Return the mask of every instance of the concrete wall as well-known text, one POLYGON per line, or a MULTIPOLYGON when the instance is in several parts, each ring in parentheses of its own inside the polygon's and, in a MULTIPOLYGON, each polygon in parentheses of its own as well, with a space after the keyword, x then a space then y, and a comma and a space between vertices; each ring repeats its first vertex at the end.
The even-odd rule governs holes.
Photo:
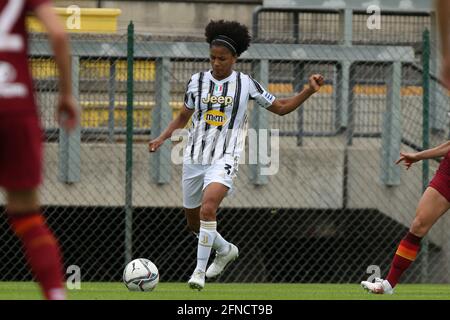
MULTIPOLYGON (((280 169, 277 175, 269 176, 269 184, 264 186, 256 187, 250 182, 250 167, 244 164, 240 165, 238 176, 235 182, 236 193, 225 200, 223 206, 228 207, 270 207, 341 208, 342 201, 343 152, 336 147, 321 148, 312 146, 301 148, 296 147, 293 139, 285 138, 291 140, 280 148, 280 169), (326 157, 332 157, 334 161, 326 161, 326 157)), ((57 145, 52 143, 46 145, 46 153, 45 180, 42 192, 43 203, 51 205, 124 205, 125 189, 125 148, 123 144, 82 144, 81 151, 81 182, 68 185, 58 181, 57 172, 57 145)), ((151 155, 147 154, 147 144, 135 144, 133 156, 133 205, 138 206, 182 206, 181 193, 181 165, 173 165, 171 184, 159 185, 151 182, 149 164, 151 155)))
MULTIPOLYGON (((245 164, 240 164, 238 175, 235 181, 235 193, 224 200, 223 207, 310 208, 324 208, 337 209, 342 208, 344 201, 344 138, 306 138, 302 147, 297 147, 295 138, 282 137, 280 145, 280 158, 279 173, 269 177, 269 184, 256 187, 250 180, 250 167, 245 164)), ((54 143, 46 143, 45 181, 41 190, 42 203, 46 205, 107 206, 124 206, 125 192, 125 144, 83 143, 81 147, 81 182, 72 184, 61 183, 58 179, 58 160, 57 155, 58 145, 54 143)), ((409 226, 415 214, 415 209, 421 194, 421 165, 414 166, 408 171, 402 169, 400 186, 386 187, 380 182, 380 146, 377 139, 355 139, 353 145, 348 148, 348 208, 376 208, 403 225, 409 226)), ((134 145, 133 192, 133 206, 161 206, 182 207, 181 172, 181 165, 172 165, 172 178, 169 184, 159 185, 152 182, 150 176, 150 156, 145 142, 134 145)), ((433 241, 444 244, 447 239, 444 226, 450 224, 447 220, 435 226, 431 235, 433 241)), ((437 164, 433 164, 431 172, 433 174, 437 164)))

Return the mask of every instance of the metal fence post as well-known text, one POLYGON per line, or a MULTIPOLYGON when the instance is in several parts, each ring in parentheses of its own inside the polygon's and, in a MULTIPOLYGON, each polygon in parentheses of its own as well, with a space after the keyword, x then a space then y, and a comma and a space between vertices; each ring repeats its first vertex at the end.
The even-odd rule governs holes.
MULTIPOLYGON (((438 95, 442 95, 446 96, 447 94, 446 90, 439 85, 438 82, 433 80, 429 82, 429 104, 430 128, 432 133, 441 133, 445 131, 446 121, 443 119, 447 119, 447 105, 444 103, 439 103, 438 95)), ((429 63, 430 73, 437 75, 439 74, 438 65, 438 45, 437 47, 438 37, 436 15, 433 11, 430 14, 430 25, 431 29, 429 34, 430 38, 429 57, 429 63)))
POLYGON ((336 65, 336 79, 335 83, 336 87, 336 96, 335 123, 335 127, 337 132, 342 132, 347 127, 348 123, 348 116, 349 96, 351 88, 350 87, 350 73, 351 61, 343 61, 336 65))
MULTIPOLYGON (((169 58, 158 58, 156 61, 155 97, 155 106, 153 109, 152 114, 151 137, 156 138, 169 124, 172 119, 172 111, 170 103, 170 76, 171 63, 169 58)), ((159 149, 156 153, 150 156, 150 174, 153 181, 159 184, 169 183, 171 179, 171 170, 170 141, 166 141, 159 149)))
POLYGON ((381 136, 382 140, 381 151, 381 181, 388 186, 400 185, 400 167, 395 164, 395 160, 398 158, 400 151, 402 135, 401 106, 401 62, 397 61, 389 65, 386 76, 387 80, 386 103, 386 110, 383 115, 383 123, 381 136))
MULTIPOLYGON (((305 72, 305 62, 295 62, 294 69, 294 92, 300 92, 304 86, 305 72)), ((304 126, 304 109, 305 108, 301 107, 297 109, 297 146, 303 146, 304 126)))
MULTIPOLYGON (((261 108, 255 105, 252 112, 251 117, 251 127, 255 129, 257 133, 256 135, 257 139, 257 164, 250 164, 251 175, 250 180, 256 185, 263 185, 268 183, 268 177, 264 175, 261 175, 261 169, 262 165, 260 152, 262 143, 266 143, 268 146, 268 141, 262 141, 261 136, 259 130, 262 129, 269 130, 268 111, 264 110, 261 108)), ((257 81, 260 82, 263 87, 267 88, 269 81, 269 60, 260 60, 253 63, 253 72, 255 76, 257 81)), ((269 134, 265 135, 269 138, 269 134)))
MULTIPOLYGON (((422 134, 422 150, 429 149, 430 145, 429 137, 430 129, 429 113, 430 103, 430 34, 428 30, 424 30, 423 35, 422 60, 423 74, 423 93, 422 134)), ((429 278, 428 268, 429 266, 429 241, 427 236, 422 240, 421 251, 421 268, 422 282, 427 283, 429 278)), ((422 191, 424 192, 428 186, 429 180, 429 160, 422 160, 422 191)))
POLYGON ((263 7, 264 6, 258 5, 254 10, 252 14, 252 35, 253 39, 258 39, 259 33, 259 13, 262 11, 263 7))
POLYGON ((353 31, 353 11, 351 8, 347 8, 340 11, 339 15, 340 41, 344 45, 352 46, 353 31))
MULTIPOLYGON (((81 137, 81 129, 79 125, 74 131, 69 134, 65 129, 61 128, 59 130, 59 181, 66 183, 74 183, 80 181, 80 159, 81 137)), ((73 56, 71 65, 72 71, 72 90, 76 101, 79 101, 79 84, 80 62, 80 56, 73 56)))
MULTIPOLYGON (((341 61, 337 68, 337 91, 336 95, 337 99, 336 104, 335 122, 336 132, 342 132, 348 126, 349 114, 349 103, 352 103, 350 97, 350 90, 354 90, 349 86, 350 78, 350 73, 351 61, 341 61)), ((353 9, 347 8, 339 11, 340 43, 347 46, 352 46, 353 34, 353 9)), ((351 144, 351 138, 350 136, 348 144, 351 144)))
POLYGON ((298 12, 294 11, 292 12, 293 18, 293 35, 296 43, 298 44, 300 39, 300 35, 299 28, 300 30, 299 20, 299 16, 298 12))
POLYGON ((342 80, 344 87, 348 82, 348 90, 343 93, 344 102, 347 97, 347 108, 346 113, 342 112, 341 114, 345 114, 346 124, 346 129, 345 133, 346 137, 346 145, 351 146, 353 142, 354 126, 354 111, 355 107, 354 92, 354 87, 356 83, 355 79, 353 75, 352 70, 357 64, 350 64, 348 68, 348 81, 342 80))
POLYGON ((116 60, 112 59, 111 61, 110 59, 110 68, 108 86, 109 105, 108 114, 108 128, 109 140, 110 142, 114 142, 115 119, 115 103, 116 81, 116 60))
POLYGON ((133 218, 132 197, 132 185, 133 147, 133 101, 134 97, 133 92, 133 84, 134 76, 133 72, 134 62, 134 26, 131 21, 128 27, 127 56, 127 105, 126 124, 127 128, 126 133, 126 170, 125 193, 125 263, 128 263, 132 258, 132 222, 133 218))

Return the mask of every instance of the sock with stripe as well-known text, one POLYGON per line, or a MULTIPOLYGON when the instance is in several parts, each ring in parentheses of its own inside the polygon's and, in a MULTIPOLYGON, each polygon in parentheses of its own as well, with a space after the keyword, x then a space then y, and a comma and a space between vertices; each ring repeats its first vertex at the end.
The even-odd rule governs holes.
POLYGON ((40 212, 25 214, 15 215, 9 211, 8 215, 11 228, 22 243, 25 256, 35 278, 39 283, 46 299, 51 300, 65 300, 65 291, 63 285, 63 270, 59 245, 53 234, 46 225, 44 218, 40 212))
POLYGON ((197 256, 197 263, 196 270, 200 271, 205 272, 213 244, 216 237, 217 231, 216 233, 217 221, 204 221, 200 220, 200 229, 198 245, 197 256))
POLYGON ((409 267, 416 258, 419 250, 420 250, 420 244, 421 238, 409 232, 401 241, 392 262, 390 270, 386 279, 393 288, 397 285, 401 276, 409 267))

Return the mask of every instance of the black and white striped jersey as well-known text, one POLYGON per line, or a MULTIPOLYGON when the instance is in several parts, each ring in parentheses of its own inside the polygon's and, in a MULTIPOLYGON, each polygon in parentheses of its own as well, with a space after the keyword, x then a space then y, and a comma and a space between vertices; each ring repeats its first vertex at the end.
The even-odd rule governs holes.
POLYGON ((184 154, 184 163, 192 163, 211 164, 223 158, 227 155, 235 159, 239 157, 245 145, 245 140, 247 132, 247 109, 249 99, 253 99, 258 107, 269 108, 276 98, 267 91, 255 80, 247 74, 235 71, 228 77, 222 80, 216 80, 209 71, 194 73, 188 83, 185 95, 185 104, 188 109, 195 110, 192 116, 192 125, 189 130, 188 142, 184 154))

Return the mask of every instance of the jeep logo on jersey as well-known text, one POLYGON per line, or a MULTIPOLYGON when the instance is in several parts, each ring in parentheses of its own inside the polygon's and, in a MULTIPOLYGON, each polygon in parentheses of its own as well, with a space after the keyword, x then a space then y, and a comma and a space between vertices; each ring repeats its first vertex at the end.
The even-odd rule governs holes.
POLYGON ((208 94, 204 99, 203 97, 202 101, 204 104, 212 103, 210 104, 215 104, 219 103, 220 104, 224 104, 225 106, 230 105, 233 103, 233 97, 229 96, 215 96, 208 93, 208 94))
POLYGON ((206 112, 204 118, 206 123, 210 124, 208 125, 218 126, 222 126, 226 121, 226 116, 223 112, 216 110, 211 110, 206 112))

